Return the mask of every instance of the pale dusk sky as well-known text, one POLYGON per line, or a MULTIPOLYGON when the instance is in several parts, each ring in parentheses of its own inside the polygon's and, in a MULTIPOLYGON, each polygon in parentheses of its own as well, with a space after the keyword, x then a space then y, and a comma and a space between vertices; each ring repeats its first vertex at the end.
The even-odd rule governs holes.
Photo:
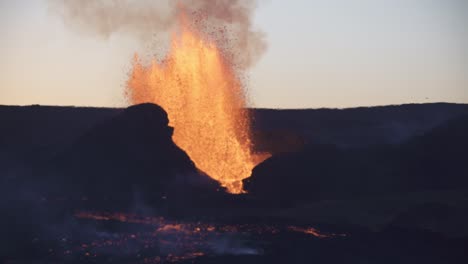
MULTIPOLYGON (((255 26, 267 34, 269 48, 257 64, 247 72, 250 100, 255 107, 281 108, 353 107, 358 106, 434 102, 451 102, 468 103, 468 0, 265 0, 260 2, 255 17, 255 26)), ((100 38, 75 31, 64 25, 62 19, 51 12, 47 0, 0 0, 0 104, 9 105, 41 104, 46 105, 114 106, 125 106, 123 91, 132 63, 132 57, 135 52, 147 52, 148 45, 144 45, 123 33, 114 34, 108 39, 100 38)))

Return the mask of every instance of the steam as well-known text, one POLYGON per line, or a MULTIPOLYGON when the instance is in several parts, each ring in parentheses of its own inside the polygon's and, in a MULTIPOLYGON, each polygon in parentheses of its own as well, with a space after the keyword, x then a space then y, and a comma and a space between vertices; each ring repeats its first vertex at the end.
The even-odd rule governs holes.
POLYGON ((258 2, 254 0, 180 0, 176 1, 170 0, 163 1, 139 0, 76 0, 72 1, 62 0, 49 0, 51 10, 59 15, 64 19, 65 23, 75 29, 101 37, 108 38, 117 32, 129 34, 141 41, 149 41, 160 33, 167 32, 173 29, 180 17, 180 12, 183 11, 191 25, 197 30, 204 33, 217 43, 236 66, 246 68, 254 64, 266 49, 265 34, 253 28, 253 16, 258 2))

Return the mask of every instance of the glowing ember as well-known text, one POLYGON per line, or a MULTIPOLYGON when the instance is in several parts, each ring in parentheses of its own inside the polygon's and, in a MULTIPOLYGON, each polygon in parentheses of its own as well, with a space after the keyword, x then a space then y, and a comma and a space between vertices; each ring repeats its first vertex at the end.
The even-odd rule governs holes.
POLYGON ((132 74, 128 83, 129 95, 131 102, 136 104, 148 102, 159 104, 167 111, 171 126, 175 128, 173 139, 178 146, 185 150, 199 169, 219 182, 232 193, 243 193, 242 180, 249 177, 253 168, 262 159, 253 154, 251 146, 250 124, 249 114, 246 108, 246 101, 243 87, 232 64, 225 57, 214 41, 210 41, 208 36, 195 30, 187 23, 185 18, 181 17, 178 32, 172 35, 172 45, 169 53, 160 64, 155 59, 150 67, 143 66, 136 57, 132 74))
POLYGON ((285 228, 279 226, 264 224, 265 225, 251 224, 225 225, 210 223, 212 224, 197 222, 198 223, 184 222, 176 222, 164 219, 163 217, 144 217, 132 214, 116 213, 81 212, 80 212, 79 212, 74 215, 79 219, 87 219, 99 221, 115 221, 125 223, 148 225, 157 227, 154 233, 159 234, 176 233, 181 234, 192 235, 197 234, 202 236, 211 233, 233 233, 268 234, 274 235, 279 233, 288 231, 306 234, 318 238, 328 238, 346 236, 346 234, 341 234, 325 233, 320 231, 315 228, 308 226, 288 226, 285 228))
POLYGON ((287 228, 291 231, 298 232, 314 236, 318 238, 329 238, 336 235, 330 235, 321 233, 321 232, 314 228, 310 227, 308 227, 304 228, 304 227, 291 226, 287 228))
MULTIPOLYGON (((46 254, 45 261, 39 263, 135 263, 148 264, 171 263, 196 263, 200 260, 232 255, 239 256, 271 254, 272 250, 278 248, 278 242, 282 243, 293 235, 293 240, 298 241, 324 239, 333 239, 338 236, 345 236, 322 232, 310 226, 297 225, 291 226, 282 224, 250 223, 233 223, 211 222, 167 219, 163 217, 132 214, 121 212, 87 212, 83 211, 75 213, 74 229, 80 232, 78 236, 71 236, 74 232, 56 233, 56 236, 48 234, 44 237, 34 237, 34 244, 40 245, 37 250, 46 254)), ((26 262, 5 262, 8 263, 30 263, 26 262)))

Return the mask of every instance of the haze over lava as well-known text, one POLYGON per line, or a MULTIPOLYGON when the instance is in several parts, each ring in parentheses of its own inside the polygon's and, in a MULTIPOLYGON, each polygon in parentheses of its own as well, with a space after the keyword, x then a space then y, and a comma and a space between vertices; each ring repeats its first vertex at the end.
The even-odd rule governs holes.
POLYGON ((253 153, 252 148, 250 125, 250 117, 247 109, 245 87, 241 80, 245 70, 254 63, 266 48, 262 33, 252 30, 252 14, 256 5, 256 1, 230 0, 213 1, 199 0, 169 1, 166 12, 162 13, 161 5, 146 0, 138 4, 128 1, 52 1, 65 18, 73 25, 88 28, 93 32, 107 37, 114 32, 124 30, 144 38, 162 30, 171 32, 171 44, 168 54, 162 56, 162 60, 153 57, 151 65, 143 65, 136 54, 132 72, 127 84, 127 93, 130 103, 135 104, 150 102, 160 105, 167 111, 171 126, 175 128, 173 139, 178 146, 184 149, 199 169, 218 181, 232 193, 243 193, 242 180, 249 177, 253 168, 266 156, 253 153))

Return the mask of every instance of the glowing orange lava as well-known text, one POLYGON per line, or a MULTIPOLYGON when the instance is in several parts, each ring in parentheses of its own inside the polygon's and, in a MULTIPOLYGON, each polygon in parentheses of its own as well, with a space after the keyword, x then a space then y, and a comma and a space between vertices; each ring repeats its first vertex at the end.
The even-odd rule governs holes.
POLYGON ((154 60, 150 66, 143 66, 136 56, 132 75, 128 82, 129 96, 132 103, 152 102, 160 105, 167 111, 170 123, 174 128, 173 140, 181 148, 186 151, 199 169, 222 184, 229 192, 238 194, 243 192, 242 180, 249 177, 253 168, 261 159, 252 152, 249 114, 246 108, 246 101, 243 86, 230 62, 224 58, 223 54, 214 41, 210 41, 208 37, 190 27, 181 19, 178 32, 173 34, 171 47, 168 54, 162 62, 154 60))

